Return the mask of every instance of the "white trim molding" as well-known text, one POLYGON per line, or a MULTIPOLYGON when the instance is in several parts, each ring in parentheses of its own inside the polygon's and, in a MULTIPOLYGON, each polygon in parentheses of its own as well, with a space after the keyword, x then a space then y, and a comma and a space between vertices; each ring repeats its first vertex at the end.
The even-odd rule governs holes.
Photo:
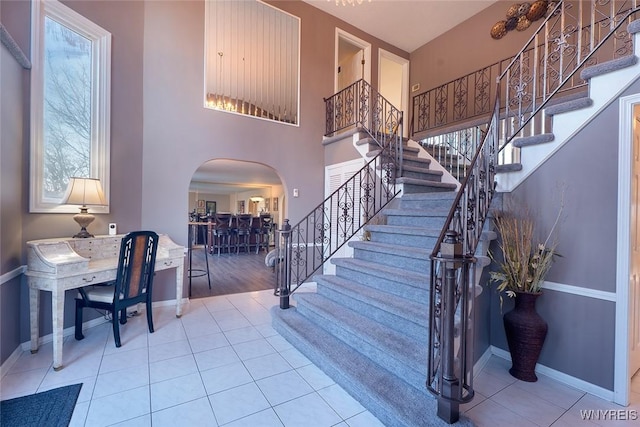
POLYGON ((612 292, 604 291, 564 284, 544 281, 541 287, 545 289, 566 293, 607 301, 616 302, 616 293, 612 292))
POLYGON ((635 105, 640 103, 640 93, 619 98, 618 166, 617 244, 616 261, 616 293, 618 300, 622 303, 616 304, 615 315, 615 348, 614 371, 614 384, 615 402, 625 406, 629 403, 630 387, 629 356, 630 349, 629 336, 629 279, 631 271, 630 248, 631 218, 630 220, 631 204, 632 157, 639 154, 633 152, 633 111, 635 105))
MULTIPOLYGON (((566 374, 538 363, 535 368, 535 372, 546 376, 554 380, 564 384, 608 401, 614 401, 614 392, 583 380, 566 374)), ((490 346, 491 353, 506 360, 511 361, 511 357, 509 352, 494 346, 490 346)))
POLYGON ((100 179, 107 202, 107 206, 91 206, 92 213, 109 213, 110 187, 110 148, 111 78, 111 34, 93 22, 56 0, 34 0, 31 4, 31 53, 32 57, 30 110, 30 172, 29 213, 78 213, 78 206, 61 204, 62 198, 47 197, 44 190, 45 162, 44 136, 45 70, 45 17, 91 41, 91 118, 89 176, 100 179))
POLYGON ((340 51, 339 44, 340 39, 344 40, 351 44, 356 46, 364 50, 364 57, 365 63, 363 80, 371 84, 371 44, 337 27, 335 28, 335 57, 334 80, 334 93, 339 92, 339 86, 337 70, 339 65, 339 58, 338 56, 340 51))
POLYGON ((21 266, 16 268, 15 269, 1 275, 0 276, 0 286, 25 273, 27 267, 24 265, 21 266))

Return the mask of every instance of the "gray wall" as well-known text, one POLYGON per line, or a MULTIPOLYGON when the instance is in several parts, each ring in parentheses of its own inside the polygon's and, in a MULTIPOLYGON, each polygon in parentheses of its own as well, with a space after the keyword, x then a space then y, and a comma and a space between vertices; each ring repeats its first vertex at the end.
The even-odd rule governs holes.
MULTIPOLYGON (((535 212, 537 231, 541 235, 552 227, 559 203, 559 186, 565 187, 565 206, 562 220, 558 229, 558 251, 563 257, 558 258, 547 277, 548 281, 589 289, 610 292, 616 292, 617 201, 618 177, 619 104, 616 98, 611 104, 509 195, 504 197, 525 202, 535 212)), ((614 367, 615 303, 609 301, 545 289, 538 302, 539 312, 549 324, 549 331, 540 359, 541 364, 613 391, 614 367)), ((507 350, 499 304, 494 292, 492 315, 491 344, 507 350)), ((640 92, 640 82, 635 82, 621 96, 640 92)), ((503 313, 513 307, 510 302, 504 306, 503 313)))
POLYGON ((23 194, 21 186, 22 166, 22 147, 25 142, 23 123, 24 108, 23 101, 23 76, 28 74, 16 60, 4 45, 0 45, 0 167, 2 174, 0 181, 0 247, 0 306, 0 334, 2 341, 0 347, 0 361, 6 360, 20 343, 19 333, 21 277, 19 273, 22 262, 22 216, 23 194))
MULTIPOLYGON (((465 21, 449 31, 412 52, 410 56, 410 77, 411 85, 418 83, 422 86, 419 91, 410 95, 421 93, 516 54, 534 33, 536 28, 535 23, 526 30, 521 32, 514 30, 507 33, 503 38, 496 40, 490 36, 490 30, 497 21, 504 19, 508 8, 515 2, 503 0, 499 1, 465 21)), ((540 24, 543 21, 535 21, 540 24)))
MULTIPOLYGON (((203 109, 204 49, 204 2, 200 0, 149 1, 65 0, 65 4, 112 33, 111 181, 110 214, 97 215, 89 230, 96 234, 106 234, 108 222, 117 222, 119 233, 141 228, 150 228, 169 235, 176 243, 187 245, 188 186, 194 171, 205 161, 221 158, 254 161, 274 168, 284 184, 285 215, 295 222, 322 200, 324 165, 316 160, 323 157, 324 109, 323 98, 333 94, 335 27, 339 27, 372 43, 372 81, 377 82, 377 53, 379 47, 408 59, 408 54, 300 1, 273 1, 275 5, 301 18, 301 102, 300 127, 295 127, 203 109), (300 198, 286 197, 294 186, 299 189, 300 198)), ((19 265, 26 263, 24 242, 35 239, 73 235, 78 227, 69 214, 28 214, 29 167, 10 172, 16 176, 6 176, 3 164, 2 183, 12 183, 21 199, 12 201, 14 222, 8 235, 1 235, 3 270, 8 255, 19 265), (17 239, 22 247, 6 251, 10 241, 17 239)), ((25 281, 2 285, 2 327, 12 324, 19 328, 19 341, 9 339, 3 328, 1 363, 21 343, 29 340, 28 294, 25 281)), ((7 2, 2 1, 2 22, 15 29, 14 37, 23 49, 29 46, 29 1, 7 2)), ((25 110, 23 119, 24 139, 10 148, 21 157, 13 166, 29 165, 28 120, 28 71, 23 78, 25 110)), ((175 299, 172 271, 158 273, 154 290, 154 301, 175 299)), ((51 333, 50 294, 41 293, 41 336, 51 333)), ((68 293, 65 307, 65 328, 73 325, 73 296, 68 293)), ((3 210, 2 223, 4 228, 6 217, 3 210)))

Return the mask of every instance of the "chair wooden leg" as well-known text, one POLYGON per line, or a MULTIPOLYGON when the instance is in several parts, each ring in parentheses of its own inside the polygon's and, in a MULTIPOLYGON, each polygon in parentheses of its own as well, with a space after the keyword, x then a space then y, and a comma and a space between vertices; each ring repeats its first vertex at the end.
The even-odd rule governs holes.
POLYGON ((121 343, 119 329, 119 325, 120 323, 118 319, 118 314, 119 316, 120 312, 114 310, 112 313, 112 321, 114 337, 116 347, 121 347, 121 343))
POLYGON ((126 308, 125 308, 120 311, 119 322, 123 325, 127 323, 127 312, 126 308))
POLYGON ((81 300, 76 300, 76 305, 75 328, 75 340, 81 340, 85 338, 82 332, 83 314, 83 304, 81 300))
POLYGON ((146 302, 147 319, 149 331, 151 333, 155 332, 154 331, 152 315, 152 305, 150 300, 146 302))

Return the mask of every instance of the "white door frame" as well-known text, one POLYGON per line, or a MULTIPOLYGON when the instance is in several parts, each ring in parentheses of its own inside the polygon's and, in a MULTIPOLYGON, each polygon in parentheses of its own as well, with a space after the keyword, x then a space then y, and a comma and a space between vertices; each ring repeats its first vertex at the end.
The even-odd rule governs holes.
POLYGON ((616 278, 615 338, 614 379, 614 402, 625 406, 629 405, 630 383, 629 360, 629 320, 630 306, 629 293, 630 260, 631 256, 630 249, 631 240, 630 235, 631 226, 630 222, 631 200, 632 162, 634 152, 633 124, 634 116, 634 104, 640 104, 640 93, 619 98, 619 123, 618 164, 618 192, 616 278))
POLYGON ((337 27, 336 26, 335 39, 335 48, 334 87, 334 93, 337 93, 339 88, 337 71, 339 64, 339 43, 340 39, 344 40, 364 50, 365 67, 364 68, 364 80, 371 84, 371 44, 337 27))
POLYGON ((410 61, 397 55, 383 49, 379 47, 378 74, 378 88, 382 87, 381 84, 382 77, 381 58, 387 59, 402 66, 401 101, 402 105, 398 106, 403 112, 403 136, 408 136, 408 112, 409 90, 409 67, 410 61))

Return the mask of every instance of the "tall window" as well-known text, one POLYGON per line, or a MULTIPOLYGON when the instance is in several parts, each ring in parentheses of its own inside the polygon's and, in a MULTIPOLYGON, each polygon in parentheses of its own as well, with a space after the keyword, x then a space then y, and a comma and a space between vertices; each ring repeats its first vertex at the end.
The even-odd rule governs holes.
MULTIPOLYGON (((30 212, 77 212, 77 207, 60 205, 70 177, 91 177, 100 179, 108 201, 109 198, 110 60, 111 34, 56 0, 35 0, 32 6, 32 48, 33 64, 31 76, 31 159, 30 212)), ((101 212, 109 212, 107 206, 101 212)))

